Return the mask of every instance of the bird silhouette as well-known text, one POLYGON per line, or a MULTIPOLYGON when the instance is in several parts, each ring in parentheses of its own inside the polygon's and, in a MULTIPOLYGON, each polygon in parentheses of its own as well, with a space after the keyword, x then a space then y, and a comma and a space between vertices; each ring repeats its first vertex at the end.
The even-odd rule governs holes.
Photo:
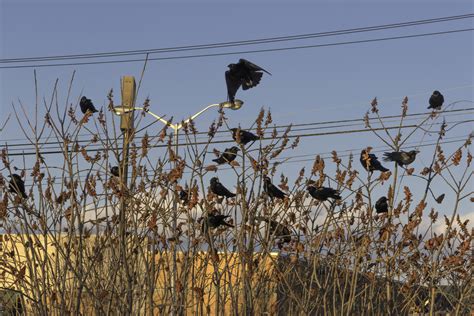
POLYGON ((257 220, 264 221, 268 223, 269 225, 269 233, 277 238, 282 239, 280 240, 284 243, 290 243, 291 241, 291 232, 288 226, 284 224, 278 222, 265 217, 259 216, 261 217, 256 217, 257 220))
POLYGON ((183 189, 179 192, 179 196, 180 200, 184 203, 182 204, 187 204, 189 200, 189 190, 183 189))
POLYGON ((232 137, 236 142, 239 142, 239 140, 241 144, 245 145, 250 142, 258 140, 259 138, 258 136, 250 132, 243 130, 239 128, 232 128, 231 130, 233 134, 232 137))
POLYGON ((429 100, 429 105, 428 109, 440 110, 444 102, 444 96, 437 90, 435 90, 431 96, 429 100))
POLYGON ((368 159, 366 159, 367 155, 367 151, 368 150, 364 149, 361 151, 360 158, 360 162, 365 169, 370 172, 372 172, 376 170, 383 172, 389 171, 390 170, 386 168, 382 166, 382 165, 375 154, 368 154, 368 159))
POLYGON ((80 101, 80 107, 83 114, 85 114, 89 111, 93 113, 98 112, 98 111, 94 106, 91 100, 89 99, 85 96, 83 96, 80 101))
POLYGON ((272 199, 275 198, 284 199, 287 194, 286 194, 277 187, 276 186, 272 184, 271 180, 269 177, 265 176, 264 178, 264 182, 263 186, 264 190, 268 196, 272 199))
POLYGON ((337 200, 341 199, 341 196, 339 195, 339 191, 332 188, 324 187, 316 187, 312 185, 307 186, 307 188, 310 195, 315 199, 319 201, 325 201, 329 199, 330 198, 337 200))
POLYGON ((202 225, 201 227, 202 231, 206 232, 208 228, 214 229, 220 227, 218 226, 234 227, 233 225, 226 222, 225 220, 231 216, 229 215, 223 215, 218 213, 214 210, 215 211, 211 213, 206 216, 207 217, 202 217, 200 220, 202 221, 202 225))
POLYGON ((110 168, 110 172, 113 176, 118 177, 119 177, 119 168, 118 166, 114 166, 110 168))
POLYGON ((388 212, 388 201, 387 197, 383 196, 377 200, 375 205, 376 211, 377 214, 386 213, 388 212))
POLYGON ((237 91, 242 85, 243 91, 258 85, 263 75, 262 71, 266 72, 267 74, 272 75, 269 72, 247 60, 243 59, 239 59, 238 63, 234 64, 233 63, 228 65, 229 70, 225 71, 225 75, 229 102, 234 102, 237 91))
POLYGON ((223 196, 227 198, 231 198, 236 196, 237 195, 233 193, 228 190, 227 188, 222 185, 217 177, 213 177, 210 181, 210 188, 213 193, 219 196, 223 196))
POLYGON ((21 195, 21 197, 26 198, 27 198, 27 195, 25 191, 25 186, 24 182, 20 176, 16 174, 13 174, 10 176, 11 175, 7 176, 11 178, 11 180, 9 182, 9 192, 16 193, 17 195, 21 195))
POLYGON ((237 153, 240 149, 238 147, 234 146, 230 148, 226 148, 224 152, 222 153, 221 154, 219 158, 213 159, 213 161, 220 165, 220 164, 229 163, 233 161, 234 161, 237 156, 237 153))
POLYGON ((396 152, 385 152, 384 155, 384 161, 391 161, 396 162, 401 168, 402 166, 411 164, 416 158, 417 153, 420 151, 416 150, 411 150, 413 151, 406 152, 402 151, 396 152))

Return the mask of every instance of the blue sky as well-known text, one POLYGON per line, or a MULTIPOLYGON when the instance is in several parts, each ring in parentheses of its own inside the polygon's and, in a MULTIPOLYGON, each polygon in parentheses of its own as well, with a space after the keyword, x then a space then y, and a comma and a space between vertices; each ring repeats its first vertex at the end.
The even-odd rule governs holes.
MULTIPOLYGON (((401 98, 408 95, 411 113, 425 111, 430 93, 436 89, 443 91, 447 103, 459 100, 473 100, 473 32, 448 35, 364 44, 278 52, 152 62, 148 64, 138 100, 139 104, 149 95, 153 112, 184 119, 208 104, 224 101, 226 97, 224 74, 227 65, 243 56, 273 73, 273 77, 265 76, 257 88, 237 94, 246 103, 239 112, 228 113, 231 125, 250 126, 262 106, 271 108, 275 124, 301 123, 358 118, 363 116, 373 98, 377 95, 383 115, 399 114, 401 98)), ((335 30, 470 13, 474 11, 472 1, 158 1, 0 1, 0 58, 11 58, 156 48, 251 39, 335 30)), ((141 74, 142 63, 119 64, 38 68, 39 94, 49 99, 55 79, 59 78, 59 95, 64 101, 67 85, 74 69, 76 73, 72 94, 75 101, 82 91, 98 106, 106 105, 106 95, 110 88, 114 88, 117 103, 119 99, 120 76, 141 74)), ((0 69, 0 110, 3 118, 11 112, 11 103, 20 99, 31 110, 34 106, 34 87, 33 68, 21 69, 0 69)), ((418 27, 269 45, 269 47, 327 43, 377 37, 394 36, 474 27, 471 19, 442 23, 418 27)), ((305 138, 297 155, 382 145, 375 137, 365 134, 355 134, 348 136, 305 138)), ((0 137, 2 144, 6 139, 23 138, 12 119, 0 137)), ((465 124, 453 130, 451 136, 468 135, 474 125, 465 124)), ((198 128, 205 129, 217 115, 209 111, 198 123, 198 128)), ((302 167, 298 164, 286 165, 282 171, 293 175, 302 167)), ((148 132, 152 134, 162 127, 156 127, 148 132)), ((468 102, 459 107, 473 107, 468 102)), ((154 120, 147 116, 146 123, 154 120)))

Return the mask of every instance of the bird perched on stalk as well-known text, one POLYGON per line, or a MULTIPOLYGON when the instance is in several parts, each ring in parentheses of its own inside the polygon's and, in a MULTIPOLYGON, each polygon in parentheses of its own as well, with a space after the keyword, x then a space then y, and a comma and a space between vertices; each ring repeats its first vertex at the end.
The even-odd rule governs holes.
POLYGON ((440 110, 444 102, 444 96, 437 90, 435 90, 431 96, 429 100, 429 105, 428 109, 439 110, 440 110))
POLYGON ((256 217, 256 220, 264 221, 269 224, 269 233, 277 238, 278 238, 284 243, 290 243, 291 241, 291 232, 289 228, 285 225, 274 220, 269 219, 265 217, 256 217))
POLYGON ((403 151, 395 152, 385 152, 384 155, 384 161, 391 161, 395 162, 401 167, 411 164, 416 159, 416 155, 420 152, 417 150, 413 150, 408 152, 403 151))
POLYGON ((236 196, 237 195, 231 192, 225 187, 222 185, 217 177, 213 177, 210 181, 210 191, 219 196, 223 196, 227 198, 231 198, 236 196))
POLYGON ((390 170, 386 168, 382 166, 382 165, 375 154, 368 153, 367 155, 367 149, 363 149, 361 152, 360 157, 360 162, 365 169, 370 172, 372 172, 375 170, 383 172, 389 171, 390 170))
POLYGON ((220 227, 218 226, 234 227, 233 225, 226 222, 225 220, 231 216, 229 215, 223 215, 214 210, 213 212, 209 214, 205 217, 201 217, 198 221, 202 221, 202 225, 201 228, 203 232, 207 232, 208 228, 214 229, 220 227))
POLYGON ((88 111, 93 113, 98 112, 98 111, 93 104, 92 101, 85 96, 83 96, 80 101, 80 107, 83 114, 86 114, 88 111))
POLYGON ((118 166, 114 166, 110 168, 110 172, 113 176, 118 177, 119 177, 119 168, 118 166))
POLYGON ((239 128, 232 128, 231 130, 233 134, 232 137, 236 142, 245 145, 250 142, 255 141, 256 141, 260 138, 258 136, 250 132, 243 130, 239 128))
POLYGON ((179 192, 179 197, 180 199, 183 203, 185 205, 188 203, 189 199, 189 190, 183 189, 179 192))
POLYGON ((327 200, 330 198, 337 200, 341 199, 341 197, 338 190, 332 188, 320 186, 321 187, 315 187, 312 183, 306 187, 310 195, 315 199, 322 202, 327 200))
POLYGON ((262 71, 270 75, 272 74, 258 66, 247 60, 243 59, 239 59, 238 63, 234 64, 233 63, 228 65, 229 70, 226 71, 225 74, 228 96, 229 101, 233 103, 238 89, 242 86, 242 89, 245 90, 252 88, 258 85, 263 75, 262 71))
POLYGON ((27 198, 27 195, 25 191, 25 186, 24 182, 20 176, 16 174, 13 174, 10 176, 11 175, 7 176, 11 178, 11 180, 9 182, 9 192, 15 193, 18 195, 19 195, 24 198, 27 198))
POLYGON ((265 176, 264 179, 264 184, 263 186, 264 190, 271 199, 276 198, 283 199, 285 198, 286 194, 277 187, 276 186, 272 184, 271 180, 269 177, 265 176))
POLYGON ((237 153, 240 149, 238 147, 234 146, 230 148, 226 148, 224 152, 217 158, 212 160, 215 162, 220 165, 220 164, 229 163, 233 161, 234 161, 237 156, 237 153))
POLYGON ((376 211, 377 214, 386 213, 388 212, 388 201, 387 197, 383 196, 376 201, 375 207, 376 211))

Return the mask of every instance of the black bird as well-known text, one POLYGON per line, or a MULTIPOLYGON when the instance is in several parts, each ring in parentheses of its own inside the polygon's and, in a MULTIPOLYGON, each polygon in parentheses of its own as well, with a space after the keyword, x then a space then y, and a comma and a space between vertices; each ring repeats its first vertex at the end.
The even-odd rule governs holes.
POLYGON ((368 154, 368 161, 365 159, 366 155, 366 149, 361 150, 360 158, 360 162, 365 169, 370 172, 372 172, 376 170, 383 172, 389 171, 390 170, 386 168, 382 166, 382 165, 375 154, 368 154))
POLYGON ((388 201, 387 197, 383 196, 377 200, 375 205, 376 211, 377 214, 386 213, 388 212, 388 201))
POLYGON ((411 150, 413 151, 406 152, 402 151, 398 152, 385 152, 384 155, 384 161, 393 161, 397 163, 400 167, 411 164, 415 159, 418 152, 420 151, 416 150, 411 150))
POLYGON ((227 198, 231 198, 236 196, 237 195, 231 192, 218 181, 220 180, 216 177, 212 177, 210 181, 210 188, 213 193, 219 196, 224 196, 227 198))
POLYGON ((228 67, 230 69, 225 72, 226 83, 228 94, 228 98, 230 102, 234 102, 236 93, 238 89, 242 86, 242 89, 245 90, 254 87, 258 85, 263 75, 262 71, 266 72, 267 74, 272 75, 269 72, 247 60, 243 59, 239 59, 238 64, 229 64, 228 67))
POLYGON ((226 222, 225 220, 230 217, 230 215, 226 215, 218 214, 217 212, 213 212, 207 216, 200 219, 200 220, 204 221, 202 223, 202 231, 206 232, 208 227, 212 229, 217 228, 220 226, 234 227, 233 225, 226 222))
POLYGON ((119 168, 118 166, 114 166, 110 168, 110 173, 114 176, 119 177, 119 168))
POLYGON ((189 190, 184 189, 179 192, 179 197, 182 202, 183 200, 183 204, 187 204, 189 200, 189 190))
POLYGON ((98 111, 94 106, 91 100, 87 98, 85 97, 87 96, 83 96, 80 101, 80 107, 83 114, 86 114, 87 111, 89 111, 93 113, 98 112, 98 111))
POLYGON ((213 159, 213 161, 220 165, 220 164, 229 163, 233 161, 237 157, 237 153, 240 149, 238 147, 234 146, 230 148, 226 148, 224 152, 221 155, 221 156, 215 159, 213 159))
POLYGON ((275 198, 284 199, 284 197, 287 195, 283 192, 277 187, 271 183, 271 179, 269 177, 265 176, 264 179, 264 183, 263 187, 265 192, 269 195, 271 199, 275 198))
POLYGON ((274 220, 269 219, 265 217, 258 217, 255 219, 267 222, 269 225, 270 234, 280 239, 284 243, 290 243, 291 241, 291 232, 288 226, 285 225, 274 220))
POLYGON ((250 132, 236 128, 232 128, 231 130, 233 134, 232 136, 235 141, 238 142, 238 140, 239 139, 241 144, 245 145, 250 142, 252 141, 256 141, 260 138, 258 136, 250 132), (239 136, 239 138, 238 138, 237 138, 237 132, 239 136))
POLYGON ((308 191, 312 197, 319 201, 325 201, 329 198, 331 198, 337 200, 341 199, 341 197, 339 194, 338 190, 332 189, 334 188, 322 187, 318 187, 318 188, 312 185, 306 186, 308 191))
POLYGON ((7 176, 11 178, 11 180, 9 182, 9 191, 18 195, 20 195, 24 198, 27 198, 27 195, 25 191, 25 186, 24 182, 20 176, 16 174, 13 174, 10 176, 11 175, 7 176))
POLYGON ((428 109, 440 110, 444 102, 444 97, 439 91, 435 90, 431 96, 429 100, 429 105, 428 109))

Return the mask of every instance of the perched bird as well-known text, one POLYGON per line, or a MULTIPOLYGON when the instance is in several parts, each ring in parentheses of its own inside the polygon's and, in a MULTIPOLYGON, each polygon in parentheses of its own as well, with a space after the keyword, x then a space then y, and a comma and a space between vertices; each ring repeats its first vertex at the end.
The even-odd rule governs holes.
POLYGON ((264 179, 264 184, 263 186, 264 190, 272 200, 274 198, 285 199, 283 198, 287 195, 283 192, 277 187, 271 183, 271 179, 269 177, 265 176, 264 179))
POLYGON ((187 204, 189 200, 189 190, 184 189, 179 192, 179 196, 180 200, 184 203, 182 204, 187 204))
POLYGON ((94 106, 91 100, 87 98, 85 97, 87 96, 83 96, 80 101, 80 107, 83 114, 86 114, 87 111, 89 111, 93 113, 98 112, 98 111, 94 106))
POLYGON ((290 243, 291 241, 291 232, 288 226, 285 225, 274 220, 269 219, 265 217, 256 217, 257 220, 264 221, 268 223, 269 225, 270 234, 280 239, 284 243, 290 243))
POLYGON ((232 128, 231 130, 233 134, 232 137, 237 143, 239 138, 241 144, 245 145, 250 142, 252 141, 256 141, 260 138, 258 136, 250 132, 236 128, 232 128), (237 135, 238 136, 240 137, 237 138, 237 135))
POLYGON ((383 196, 376 201, 375 207, 376 211, 377 214, 386 213, 388 212, 388 201, 387 197, 383 196))
POLYGON ((337 200, 341 199, 341 197, 339 194, 338 190, 332 189, 334 188, 322 187, 316 187, 312 185, 310 185, 306 187, 308 191, 312 197, 319 201, 325 201, 329 198, 331 198, 337 200))
POLYGON ((213 177, 210 181, 210 188, 213 193, 219 196, 224 196, 227 198, 235 197, 236 195, 228 190, 227 188, 222 185, 217 177, 213 177))
POLYGON ((110 173, 114 176, 119 177, 119 168, 118 166, 114 166, 110 168, 110 173))
POLYGON ((9 182, 9 192, 16 193, 17 195, 21 195, 23 198, 27 198, 27 195, 25 191, 25 186, 24 182, 20 176, 16 174, 13 174, 10 176, 11 175, 7 176, 11 178, 11 180, 9 182))
POLYGON ((367 157, 367 153, 366 149, 361 150, 360 158, 360 162, 365 169, 370 172, 372 172, 376 170, 383 172, 389 171, 390 170, 386 168, 382 166, 382 165, 375 154, 368 154, 368 159, 364 159, 367 157))
POLYGON ((212 213, 208 214, 208 216, 200 218, 202 222, 202 228, 201 226, 202 231, 206 232, 208 228, 214 229, 220 227, 218 226, 234 227, 233 225, 226 222, 225 219, 229 218, 230 216, 231 215, 226 215, 218 214, 216 210, 212 213))
POLYGON ((444 102, 444 97, 439 91, 435 90, 431 96, 429 100, 429 105, 428 109, 440 110, 444 102))
POLYGON ((225 75, 229 102, 234 102, 236 93, 238 89, 242 86, 243 91, 258 85, 263 75, 262 71, 266 72, 267 74, 272 75, 269 72, 247 60, 243 59, 239 59, 238 64, 232 64, 234 63, 228 65, 229 70, 225 71, 225 75))
POLYGON ((240 149, 238 147, 234 146, 230 148, 226 148, 224 152, 221 155, 221 156, 215 159, 213 159, 213 161, 220 165, 220 164, 229 163, 233 161, 234 161, 237 156, 237 153, 240 149))
POLYGON ((396 162, 401 168, 402 166, 411 164, 415 159, 418 152, 420 151, 416 150, 411 150, 413 151, 406 152, 402 151, 396 152, 385 152, 384 155, 384 161, 391 161, 396 162))

